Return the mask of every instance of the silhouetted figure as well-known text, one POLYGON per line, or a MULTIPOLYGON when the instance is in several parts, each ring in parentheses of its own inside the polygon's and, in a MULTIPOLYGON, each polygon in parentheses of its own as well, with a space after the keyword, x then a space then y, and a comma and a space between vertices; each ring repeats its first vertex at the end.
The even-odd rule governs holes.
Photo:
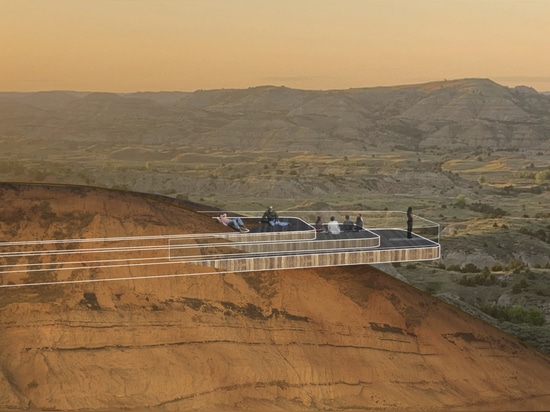
POLYGON ((316 230, 316 232, 323 233, 327 233, 327 230, 325 226, 323 225, 322 221, 321 216, 317 216, 317 219, 314 226, 316 230))
POLYGON ((349 215, 346 215, 343 224, 343 231, 346 232, 350 232, 353 230, 353 226, 354 224, 349 215))
POLYGON ((364 224, 363 219, 361 214, 358 214, 356 219, 355 224, 354 231, 361 231, 363 228, 364 224))
POLYGON ((407 238, 412 238, 413 220, 412 207, 409 206, 407 210, 407 238))

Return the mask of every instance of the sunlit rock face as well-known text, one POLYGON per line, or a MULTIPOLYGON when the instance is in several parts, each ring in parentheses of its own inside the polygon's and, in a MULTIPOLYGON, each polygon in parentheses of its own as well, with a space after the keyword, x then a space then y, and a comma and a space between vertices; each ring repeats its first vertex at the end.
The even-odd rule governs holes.
MULTIPOLYGON (((448 305, 371 266, 361 266, 240 273, 206 273, 206 268, 179 265, 176 277, 153 278, 167 271, 159 266, 130 266, 117 269, 112 277, 136 277, 130 280, 0 288, 0 408, 15 410, 36 409, 79 410, 268 410, 465 410, 501 410, 514 405, 520 409, 542 410, 548 404, 549 358, 468 314, 448 305)), ((4 240, 51 239, 54 233, 70 238, 124 236, 219 231, 221 227, 210 218, 193 211, 191 205, 174 205, 139 195, 101 189, 5 185, 1 187, 3 203, 0 223, 4 240)), ((106 274, 82 269, 74 272, 74 280, 94 280, 106 274)), ((22 274, 17 280, 37 279, 41 274, 22 274)), ((2 286, 9 285, 9 278, 2 274, 2 286)))

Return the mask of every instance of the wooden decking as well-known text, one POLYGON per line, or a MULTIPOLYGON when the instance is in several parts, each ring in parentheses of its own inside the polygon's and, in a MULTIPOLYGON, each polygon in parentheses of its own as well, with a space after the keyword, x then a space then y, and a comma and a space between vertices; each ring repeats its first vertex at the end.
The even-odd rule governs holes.
MULTIPOLYGON (((211 267, 221 270, 234 272, 363 264, 429 260, 440 259, 440 245, 436 242, 414 233, 411 239, 407 238, 407 231, 400 229, 363 229, 359 231, 342 232, 338 235, 319 233, 309 224, 297 218, 285 220, 289 226, 271 226, 264 224, 253 227, 249 233, 233 233, 210 239, 206 242, 192 242, 176 239, 170 241, 170 259, 179 260, 198 265, 211 267)), ((250 227, 252 223, 243 218, 246 225, 250 227)))

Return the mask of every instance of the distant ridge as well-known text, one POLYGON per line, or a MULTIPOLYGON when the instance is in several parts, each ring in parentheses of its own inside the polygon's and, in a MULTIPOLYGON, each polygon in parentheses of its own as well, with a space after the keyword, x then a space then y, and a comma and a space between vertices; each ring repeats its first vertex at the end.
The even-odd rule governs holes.
POLYGON ((217 147, 238 150, 277 150, 282 144, 288 151, 301 152, 352 154, 376 146, 396 146, 418 150, 434 147, 444 147, 456 150, 476 148, 545 150, 550 148, 550 96, 524 86, 508 88, 487 79, 461 79, 391 87, 360 88, 345 90, 309 91, 270 86, 263 86, 246 89, 201 90, 193 92, 86 93, 72 92, 0 93, 0 137, 16 133, 28 139, 38 136, 63 142, 77 141, 81 144, 88 140, 136 144, 193 144, 196 148, 217 147))

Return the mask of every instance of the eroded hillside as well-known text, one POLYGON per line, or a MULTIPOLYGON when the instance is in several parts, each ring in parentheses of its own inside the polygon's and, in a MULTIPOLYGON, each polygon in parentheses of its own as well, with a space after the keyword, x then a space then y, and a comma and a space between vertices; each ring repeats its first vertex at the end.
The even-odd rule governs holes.
POLYGON ((0 140, 6 148, 0 155, 0 177, 3 181, 82 184, 167 195, 232 209, 254 210, 274 201, 281 208, 317 202, 334 207, 351 205, 372 209, 391 207, 407 208, 411 199, 430 207, 448 205, 461 193, 474 201, 490 198, 492 203, 505 202, 516 208, 523 202, 506 199, 516 188, 535 200, 525 200, 525 213, 532 215, 541 211, 548 185, 548 158, 550 127, 550 97, 526 87, 507 88, 486 79, 465 79, 415 85, 343 90, 309 91, 267 86, 240 90, 202 90, 191 93, 135 93, 131 94, 70 92, 0 93, 0 140), (500 193, 501 188, 513 188, 512 192, 500 193))
MULTIPOLYGON (((366 264, 362 266, 299 270, 281 270, 242 274, 236 273, 155 279, 162 269, 155 267, 126 267, 121 272, 140 280, 26 287, 0 287, 0 407, 21 410, 29 408, 75 410, 346 410, 465 410, 546 409, 549 401, 550 359, 510 336, 366 264)), ((177 206, 135 194, 90 188, 4 185, 1 192, 3 202, 0 222, 3 240, 124 236, 219 231, 221 227, 208 218, 193 211, 190 204, 177 206)), ((198 273, 197 267, 178 267, 179 274, 198 273)), ((79 280, 101 275, 80 271, 79 280)), ((3 275, 2 286, 9 284, 3 275)))

